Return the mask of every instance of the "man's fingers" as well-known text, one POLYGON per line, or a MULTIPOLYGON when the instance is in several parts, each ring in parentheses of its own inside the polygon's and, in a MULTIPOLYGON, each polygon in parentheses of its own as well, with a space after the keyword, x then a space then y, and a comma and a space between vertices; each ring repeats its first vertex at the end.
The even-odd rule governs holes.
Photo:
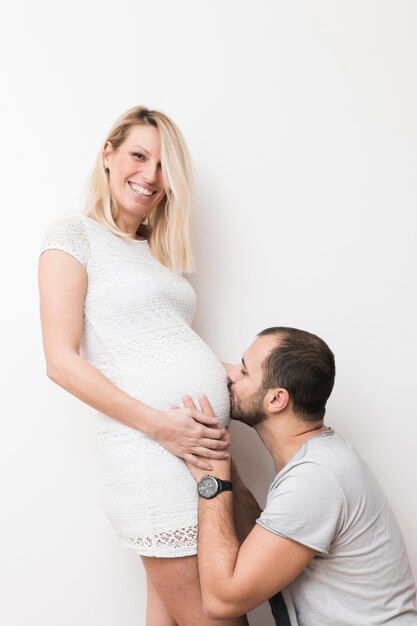
POLYGON ((194 449, 195 454, 201 457, 209 458, 213 459, 222 460, 229 458, 230 454, 228 452, 222 451, 218 451, 207 448, 198 447, 194 449))
POLYGON ((205 414, 209 415, 214 416, 214 412, 212 407, 208 399, 205 395, 200 395, 199 397, 199 401, 201 409, 201 411, 205 414))
POLYGON ((184 459, 185 461, 199 468, 204 470, 211 471, 213 470, 213 466, 207 461, 205 459, 201 459, 196 456, 190 453, 186 455, 185 454, 184 459))

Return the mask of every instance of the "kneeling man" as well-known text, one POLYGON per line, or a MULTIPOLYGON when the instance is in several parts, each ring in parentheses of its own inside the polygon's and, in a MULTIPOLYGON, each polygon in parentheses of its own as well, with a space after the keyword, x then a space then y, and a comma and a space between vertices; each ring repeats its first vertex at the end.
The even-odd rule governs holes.
MULTIPOLYGON (((277 475, 270 487, 265 510, 261 512, 256 502, 228 461, 210 461, 214 469, 211 476, 191 465, 190 470, 198 482, 199 502, 198 562, 205 611, 213 618, 223 619, 243 615, 269 598, 276 623, 282 626, 357 626, 391 624, 396 626, 417 625, 414 582, 402 536, 394 516, 374 476, 350 445, 323 423, 326 403, 333 387, 335 371, 334 357, 326 343, 316 336, 301 330, 280 327, 263 330, 245 353, 241 364, 229 370, 232 417, 254 428, 274 459, 277 475), (233 510, 243 533, 241 546, 233 523, 233 510)), ((208 399, 201 397, 201 409, 213 415, 208 399)), ((185 398, 185 406, 193 406, 192 400, 185 398)))

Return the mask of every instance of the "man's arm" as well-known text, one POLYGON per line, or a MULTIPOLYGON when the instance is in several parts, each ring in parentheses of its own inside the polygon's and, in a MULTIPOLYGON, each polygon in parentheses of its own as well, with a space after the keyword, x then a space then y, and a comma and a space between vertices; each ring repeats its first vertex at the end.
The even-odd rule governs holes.
MULTIPOLYGON (((261 604, 287 585, 305 568, 316 553, 310 548, 255 525, 240 547, 233 521, 233 493, 226 491, 211 499, 199 498, 199 513, 198 562, 203 604, 206 614, 214 619, 227 619, 241 615, 261 604)), ((213 475, 223 480, 231 480, 230 460, 221 461, 212 460, 213 475)), ((206 398, 201 398, 201 411, 207 414, 213 414, 210 404, 206 398)), ((188 465, 197 482, 205 474, 201 469, 188 465)), ((183 402, 188 406, 190 398, 183 402)))
POLYGON ((198 562, 204 610, 212 619, 227 619, 244 614, 268 599, 292 581, 308 564, 315 555, 315 551, 303 545, 285 538, 256 525, 240 547, 233 524, 233 514, 232 493, 225 491, 211 500, 200 498, 199 513, 198 562))
POLYGON ((236 533, 240 543, 244 541, 255 525, 256 520, 258 519, 261 513, 261 509, 257 501, 241 479, 233 460, 231 460, 231 480, 233 484, 233 515, 236 533))

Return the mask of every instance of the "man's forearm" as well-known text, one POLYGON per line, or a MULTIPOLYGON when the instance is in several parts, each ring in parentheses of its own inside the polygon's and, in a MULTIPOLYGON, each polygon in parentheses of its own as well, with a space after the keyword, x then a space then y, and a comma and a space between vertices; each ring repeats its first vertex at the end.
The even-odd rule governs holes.
POLYGON ((236 534, 240 543, 242 543, 250 533, 261 513, 261 510, 257 502, 251 492, 246 488, 241 491, 236 489, 233 502, 233 511, 236 534))
POLYGON ((236 533, 240 543, 244 541, 253 528, 257 519, 259 518, 261 511, 258 503, 252 494, 243 482, 238 473, 237 468, 232 460, 231 471, 231 479, 234 487, 233 506, 233 511, 236 533))
POLYGON ((198 562, 203 602, 206 612, 213 617, 233 616, 233 607, 228 608, 229 599, 227 591, 230 590, 230 582, 232 578, 240 545, 236 535, 233 520, 233 493, 225 492, 210 500, 200 499, 199 508, 198 562))

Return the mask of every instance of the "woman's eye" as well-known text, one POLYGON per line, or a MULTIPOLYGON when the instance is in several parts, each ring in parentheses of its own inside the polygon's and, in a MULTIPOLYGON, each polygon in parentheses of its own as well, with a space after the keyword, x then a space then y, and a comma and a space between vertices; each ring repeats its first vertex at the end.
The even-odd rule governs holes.
POLYGON ((247 372, 245 370, 241 369, 241 373, 242 375, 246 375, 247 372))
POLYGON ((140 160, 144 160, 146 157, 142 153, 136 152, 131 153, 133 157, 134 157, 140 160))

